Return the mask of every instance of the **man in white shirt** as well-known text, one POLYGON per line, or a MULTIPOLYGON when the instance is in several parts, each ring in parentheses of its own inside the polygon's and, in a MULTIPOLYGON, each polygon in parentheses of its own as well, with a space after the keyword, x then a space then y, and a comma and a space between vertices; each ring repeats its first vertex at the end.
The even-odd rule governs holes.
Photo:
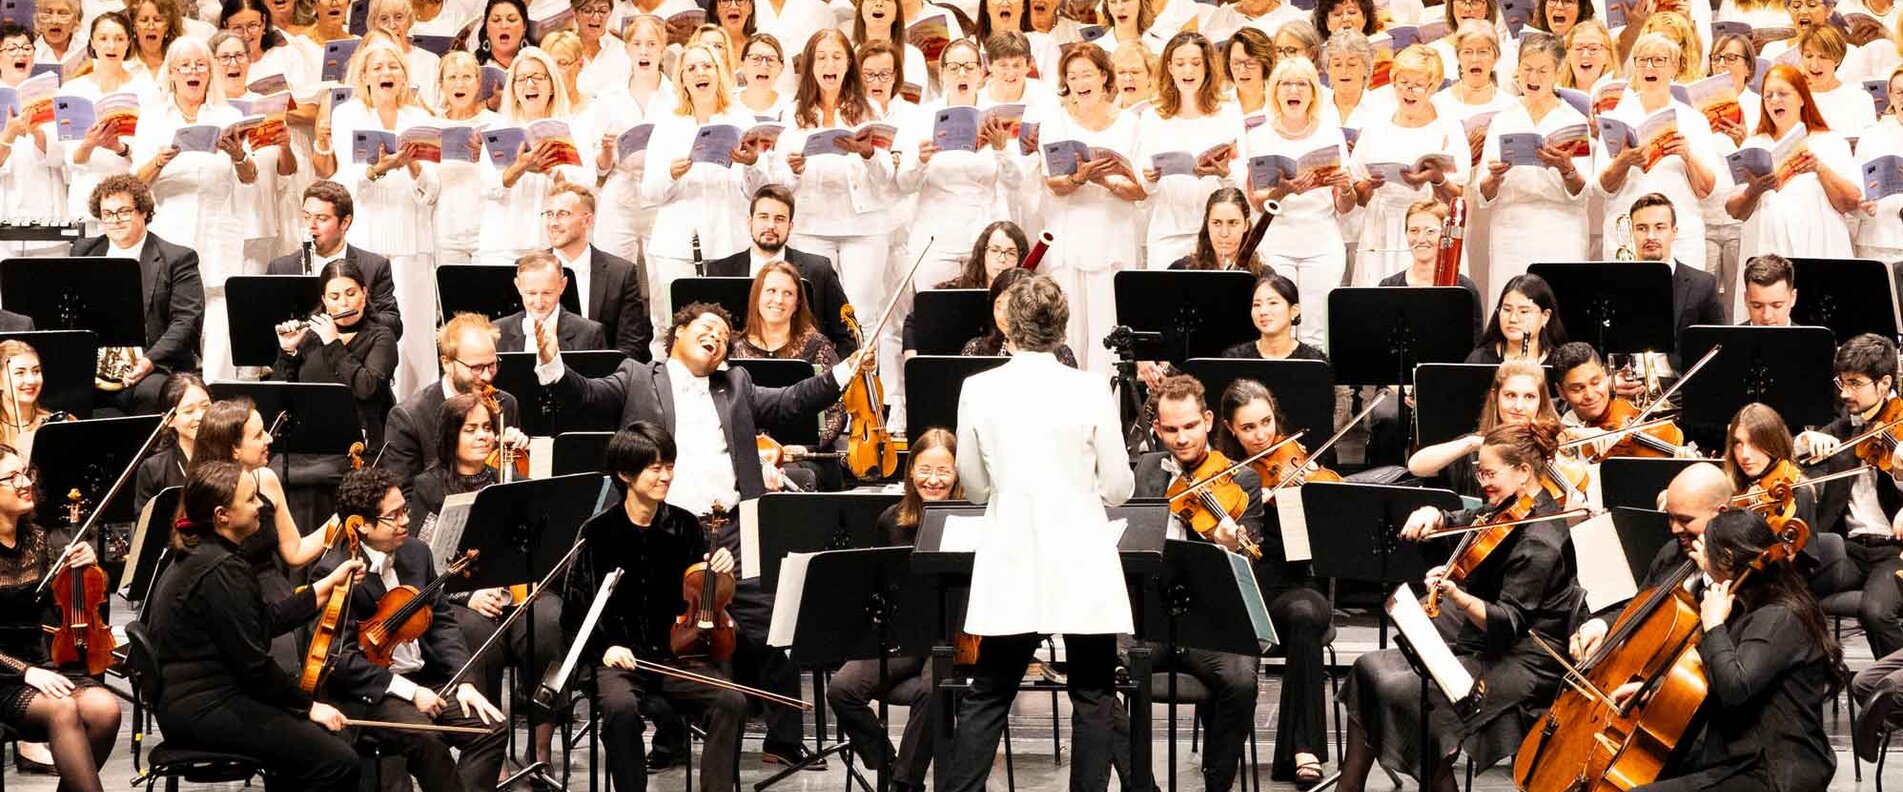
POLYGON ((608 349, 602 325, 563 309, 560 298, 570 283, 557 256, 549 253, 534 252, 518 258, 514 284, 523 306, 521 310, 498 321, 499 333, 498 350, 504 352, 535 352, 538 348, 535 337, 550 332, 556 336, 560 349, 599 350, 608 349))
POLYGON ((1776 254, 1766 254, 1751 258, 1744 267, 1742 297, 1746 325, 1761 327, 1783 327, 1792 325, 1791 317, 1798 295, 1794 282, 1793 266, 1789 260, 1776 254))
POLYGON ((561 265, 573 271, 583 317, 599 323, 612 347, 637 360, 644 362, 651 360, 653 329, 634 264, 591 245, 595 220, 596 196, 584 186, 562 181, 551 189, 543 214, 545 229, 554 255, 561 265))

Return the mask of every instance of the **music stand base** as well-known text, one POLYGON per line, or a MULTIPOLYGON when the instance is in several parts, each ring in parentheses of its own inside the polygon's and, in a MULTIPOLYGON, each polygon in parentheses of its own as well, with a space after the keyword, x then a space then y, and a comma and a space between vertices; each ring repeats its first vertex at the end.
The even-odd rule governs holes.
POLYGON ((850 751, 850 741, 843 741, 815 752, 805 761, 787 766, 753 786, 754 792, 761 792, 787 777, 806 771, 811 767, 824 762, 829 755, 841 755, 848 777, 859 784, 863 792, 872 792, 872 788, 845 755, 850 751))

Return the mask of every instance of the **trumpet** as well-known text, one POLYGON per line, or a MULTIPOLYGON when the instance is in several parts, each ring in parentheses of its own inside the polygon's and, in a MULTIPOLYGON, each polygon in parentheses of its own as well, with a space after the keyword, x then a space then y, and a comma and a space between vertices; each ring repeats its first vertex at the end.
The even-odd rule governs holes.
POLYGON ((1615 252, 1615 259, 1621 261, 1631 261, 1636 260, 1636 254, 1634 249, 1630 216, 1626 214, 1618 217, 1615 221, 1615 235, 1619 244, 1615 252))
POLYGON ((96 362, 95 385, 96 390, 107 392, 117 392, 127 387, 127 381, 138 364, 144 357, 143 347, 135 346, 120 346, 99 348, 96 362))
MULTIPOLYGON (((285 334, 307 330, 311 323, 309 319, 298 319, 287 321, 278 325, 276 329, 278 333, 285 334)), ((360 309, 352 309, 336 314, 327 315, 334 323, 356 316, 360 313, 360 309)))

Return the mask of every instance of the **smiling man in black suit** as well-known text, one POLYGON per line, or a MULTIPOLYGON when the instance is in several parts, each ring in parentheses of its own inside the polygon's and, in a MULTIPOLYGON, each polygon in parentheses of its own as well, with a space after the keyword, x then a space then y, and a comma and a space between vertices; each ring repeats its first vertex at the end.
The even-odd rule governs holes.
POLYGON ((104 235, 74 241, 72 255, 137 259, 140 265, 145 325, 144 354, 124 381, 125 388, 112 396, 118 408, 129 413, 157 413, 165 383, 173 371, 196 371, 205 300, 196 252, 148 233, 147 225, 154 213, 155 202, 148 185, 129 174, 107 177, 94 190, 89 199, 89 210, 100 220, 104 235))

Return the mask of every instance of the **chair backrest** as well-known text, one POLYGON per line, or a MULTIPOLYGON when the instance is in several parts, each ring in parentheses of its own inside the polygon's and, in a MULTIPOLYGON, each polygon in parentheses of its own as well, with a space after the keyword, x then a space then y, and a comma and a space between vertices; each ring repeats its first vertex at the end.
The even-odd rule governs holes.
POLYGON ((162 691, 162 681, 154 660, 147 627, 140 621, 135 620, 126 625, 127 646, 126 666, 131 675, 137 693, 150 705, 157 705, 162 691))

